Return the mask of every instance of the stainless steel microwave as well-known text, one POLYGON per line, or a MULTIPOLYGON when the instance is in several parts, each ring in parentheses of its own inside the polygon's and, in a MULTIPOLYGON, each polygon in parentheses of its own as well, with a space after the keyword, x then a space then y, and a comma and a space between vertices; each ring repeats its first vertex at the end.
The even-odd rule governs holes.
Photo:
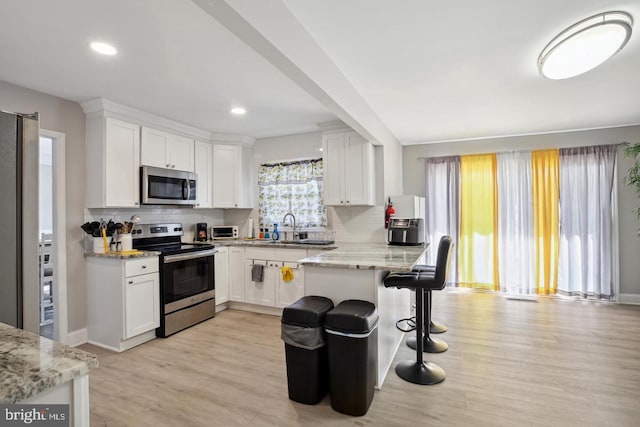
POLYGON ((196 203, 197 181, 197 174, 191 172, 147 166, 140 167, 141 205, 193 205, 196 203))

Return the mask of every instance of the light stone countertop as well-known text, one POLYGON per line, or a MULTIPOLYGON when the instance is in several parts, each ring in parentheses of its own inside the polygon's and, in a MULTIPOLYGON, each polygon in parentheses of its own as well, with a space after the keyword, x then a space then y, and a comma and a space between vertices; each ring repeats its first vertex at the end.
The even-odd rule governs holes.
POLYGON ((0 404, 12 404, 34 396, 46 390, 87 374, 90 370, 98 367, 98 356, 63 344, 5 324, 0 322, 0 404))
POLYGON ((229 246, 238 246, 261 247, 266 247, 298 249, 319 249, 328 250, 338 248, 336 243, 325 245, 316 245, 296 243, 290 242, 284 243, 281 241, 257 240, 243 240, 239 240, 231 241, 223 241, 229 246))
POLYGON ((415 264, 425 264, 425 254, 428 246, 397 246, 384 243, 348 242, 341 242, 336 244, 336 249, 324 252, 299 260, 300 263, 307 266, 339 268, 384 270, 393 271, 410 271, 415 264))
POLYGON ((85 256, 95 257, 110 258, 120 259, 139 258, 159 256, 161 253, 157 251, 140 251, 140 253, 125 253, 119 252, 97 253, 91 252, 85 253, 85 256))

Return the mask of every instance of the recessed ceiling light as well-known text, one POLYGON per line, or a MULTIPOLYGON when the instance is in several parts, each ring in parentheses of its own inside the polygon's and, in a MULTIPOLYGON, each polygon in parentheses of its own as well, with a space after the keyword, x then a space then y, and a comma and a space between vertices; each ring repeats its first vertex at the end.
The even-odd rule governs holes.
POLYGON ((117 49, 113 46, 109 44, 101 42, 92 42, 91 44, 90 42, 90 47, 95 51, 101 54, 111 56, 116 54, 117 53, 117 49))
POLYGON ((538 66, 540 74, 550 79, 564 79, 576 76, 586 72, 603 63, 622 49, 628 41, 632 32, 633 19, 627 12, 613 11, 598 14, 585 19, 569 27, 556 36, 542 51, 538 59, 538 66))
POLYGON ((232 114, 237 115, 242 115, 246 114, 246 109, 241 107, 235 107, 230 110, 232 114))

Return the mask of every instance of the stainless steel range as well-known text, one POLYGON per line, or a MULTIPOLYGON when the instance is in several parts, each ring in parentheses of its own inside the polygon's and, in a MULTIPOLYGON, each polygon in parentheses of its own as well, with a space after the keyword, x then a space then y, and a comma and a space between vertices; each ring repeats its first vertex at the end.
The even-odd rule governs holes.
POLYGON ((215 309, 214 255, 217 252, 213 245, 195 245, 180 242, 184 232, 181 224, 141 224, 136 226, 132 232, 134 249, 160 251, 160 280, 161 322, 160 326, 156 331, 156 336, 165 337, 215 316, 215 309))

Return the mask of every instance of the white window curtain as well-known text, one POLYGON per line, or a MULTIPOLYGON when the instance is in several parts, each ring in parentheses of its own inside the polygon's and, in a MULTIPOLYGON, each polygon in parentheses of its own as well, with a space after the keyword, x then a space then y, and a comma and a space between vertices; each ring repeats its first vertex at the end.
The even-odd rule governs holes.
POLYGON ((326 208, 323 204, 323 163, 322 159, 309 160, 261 165, 258 174, 259 196, 259 212, 260 226, 272 227, 276 223, 280 224, 285 214, 291 212, 296 216, 297 224, 302 227, 311 227, 326 226, 327 222, 326 208))
POLYGON ((597 146, 560 149, 560 241, 558 281, 558 292, 570 295, 589 296, 612 300, 614 287, 613 227, 614 174, 616 160, 617 146, 597 146))
POLYGON ((500 291, 510 294, 535 294, 535 250, 534 237, 532 188, 531 152, 505 152, 497 154, 498 217, 498 257, 500 291))
MULTIPOLYGON (((429 247, 427 263, 435 266, 437 257, 437 247, 441 237, 445 235, 451 236, 456 249, 459 238, 460 172, 460 156, 446 156, 448 157, 425 158, 426 200, 426 219, 425 230, 429 247)), ((457 248, 452 258, 448 282, 455 285, 457 282, 457 248)))

